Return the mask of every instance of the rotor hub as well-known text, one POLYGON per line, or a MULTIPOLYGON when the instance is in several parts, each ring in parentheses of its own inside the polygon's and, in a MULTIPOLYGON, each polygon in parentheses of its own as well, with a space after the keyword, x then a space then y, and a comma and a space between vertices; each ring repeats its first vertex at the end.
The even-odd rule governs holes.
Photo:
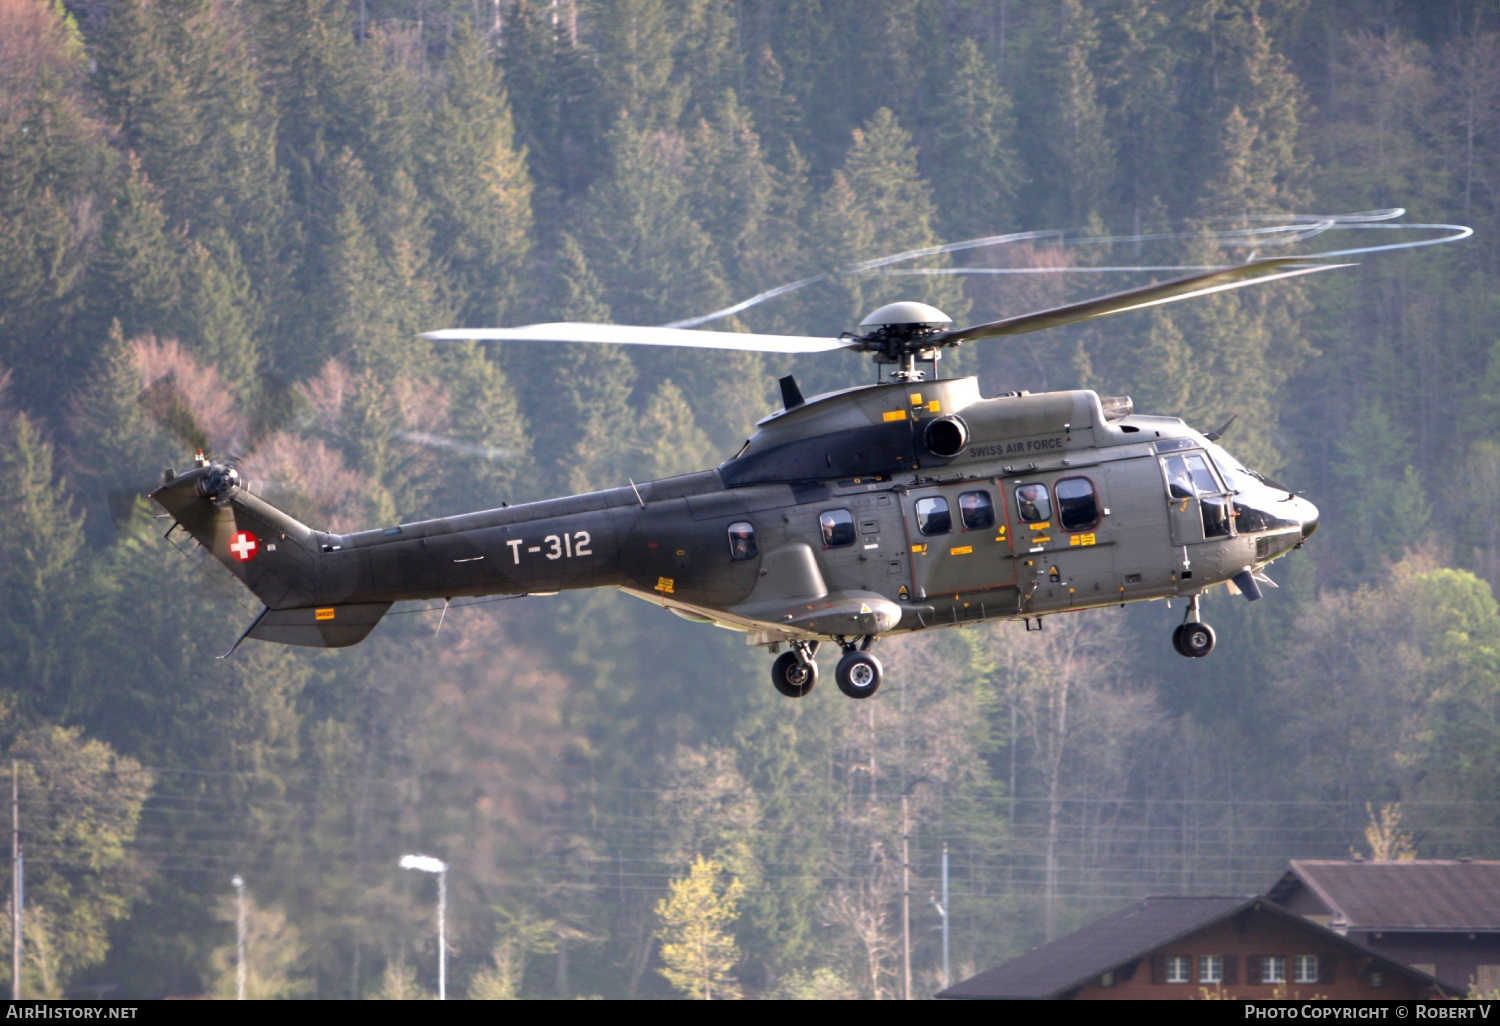
POLYGON ((921 381, 925 374, 916 367, 917 362, 934 362, 940 358, 941 337, 952 320, 941 311, 927 304, 911 301, 903 301, 885 305, 872 312, 861 323, 860 327, 871 329, 857 337, 861 349, 871 353, 876 363, 894 365, 891 377, 899 381, 921 381))

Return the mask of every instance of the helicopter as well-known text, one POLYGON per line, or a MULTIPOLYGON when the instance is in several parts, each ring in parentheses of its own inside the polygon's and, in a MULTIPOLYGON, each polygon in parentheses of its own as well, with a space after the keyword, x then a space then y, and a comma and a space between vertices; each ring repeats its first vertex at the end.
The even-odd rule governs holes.
POLYGON ((184 473, 168 467, 150 497, 265 605, 225 656, 246 640, 335 649, 363 641, 397 601, 546 594, 607 586, 646 599, 688 620, 735 630, 773 655, 771 682, 783 696, 801 698, 817 684, 819 645, 839 645, 835 684, 849 698, 869 698, 880 688, 884 671, 871 646, 889 635, 1015 619, 1039 631, 1045 616, 1154 599, 1187 600, 1171 643, 1185 657, 1202 658, 1215 648, 1215 630, 1201 618, 1200 597, 1220 584, 1254 602, 1261 597, 1267 565, 1306 542, 1319 524, 1314 504, 1247 468, 1217 443, 1223 429, 1201 434, 1176 417, 1136 414, 1131 399, 1083 389, 981 396, 977 377, 937 377, 943 350, 1349 266, 1286 257, 1252 261, 961 329, 935 307, 912 301, 885 304, 838 338, 582 323, 434 330, 426 339, 647 345, 801 354, 852 350, 873 356, 879 381, 807 398, 791 375, 779 379, 782 407, 763 418, 740 450, 715 469, 611 489, 345 534, 316 531, 254 494, 233 460, 198 454, 184 473))

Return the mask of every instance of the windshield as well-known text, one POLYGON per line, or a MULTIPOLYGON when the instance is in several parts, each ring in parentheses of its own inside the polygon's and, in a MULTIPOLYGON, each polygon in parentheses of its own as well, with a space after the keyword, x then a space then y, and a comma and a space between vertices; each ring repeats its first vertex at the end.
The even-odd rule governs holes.
POLYGON ((1206 447, 1220 472, 1233 492, 1245 491, 1259 480, 1258 476, 1248 470, 1218 444, 1207 441, 1206 447))

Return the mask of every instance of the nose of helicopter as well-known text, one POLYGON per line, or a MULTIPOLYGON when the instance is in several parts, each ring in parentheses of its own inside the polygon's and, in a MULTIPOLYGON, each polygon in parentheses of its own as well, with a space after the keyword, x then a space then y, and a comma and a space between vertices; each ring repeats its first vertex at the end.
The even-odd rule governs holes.
POLYGON ((1301 525, 1302 537, 1304 541, 1311 537, 1318 527, 1319 521, 1319 513, 1315 505, 1305 499, 1299 497, 1297 500, 1298 504, 1298 514, 1301 525))

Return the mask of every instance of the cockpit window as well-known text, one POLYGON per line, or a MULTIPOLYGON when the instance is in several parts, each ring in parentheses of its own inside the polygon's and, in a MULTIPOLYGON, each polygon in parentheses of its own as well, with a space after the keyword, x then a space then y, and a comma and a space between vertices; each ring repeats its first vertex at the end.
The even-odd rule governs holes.
POLYGON ((1049 520, 1051 516, 1051 506, 1050 497, 1047 487, 1042 484, 1024 484, 1016 488, 1015 495, 1018 513, 1022 521, 1032 523, 1049 520))
POLYGON ((846 509, 827 510, 820 514, 820 524, 825 549, 850 546, 854 543, 856 536, 854 520, 850 511, 846 509))
POLYGON ((1199 497, 1221 494, 1223 490, 1210 469, 1206 459, 1203 455, 1195 453, 1186 456, 1187 466, 1199 497))
POLYGON ((940 496, 934 496, 918 499, 915 504, 915 510, 920 533, 924 535, 935 535, 949 533, 952 527, 951 513, 946 499, 940 496))
POLYGON ((961 493, 958 500, 964 530, 983 530, 993 527, 995 522, 993 502, 987 490, 961 493))
POLYGON ((1222 489, 1212 473, 1204 456, 1197 453, 1182 455, 1173 455, 1164 458, 1170 498, 1191 498, 1223 494, 1222 489))
POLYGON ((1256 482, 1255 476, 1218 444, 1209 443, 1206 447, 1221 474, 1226 480, 1231 490, 1238 493, 1250 489, 1256 482))
POLYGON ((731 557, 732 561, 745 561, 754 559, 758 554, 753 525, 747 522, 737 522, 730 525, 728 529, 728 538, 731 557))

